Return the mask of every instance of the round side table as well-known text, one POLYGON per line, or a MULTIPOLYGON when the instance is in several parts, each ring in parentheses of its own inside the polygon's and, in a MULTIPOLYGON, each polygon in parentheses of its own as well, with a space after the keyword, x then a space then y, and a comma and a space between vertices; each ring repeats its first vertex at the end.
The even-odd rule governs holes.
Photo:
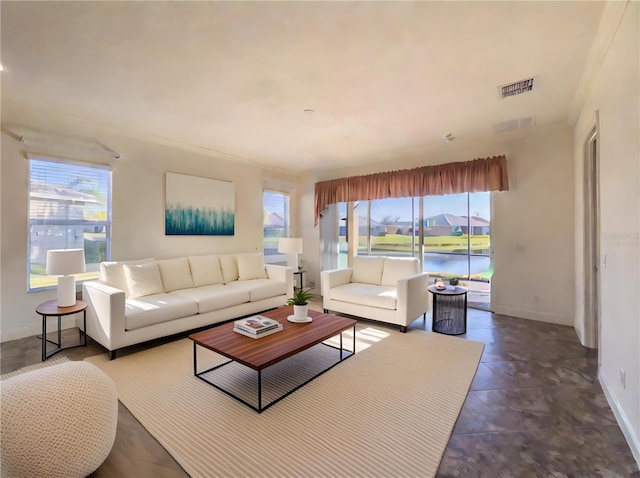
POLYGON ((457 286, 452 290, 438 290, 434 285, 428 286, 428 291, 433 294, 432 331, 449 335, 460 335, 466 333, 467 317, 467 296, 468 288, 457 286))
POLYGON ((86 310, 89 305, 85 302, 80 300, 76 300, 76 304, 68 307, 58 307, 56 300, 50 300, 41 304, 36 308, 36 312, 42 316, 42 361, 44 361, 62 350, 87 345, 86 330, 86 310), (83 312, 83 328, 80 332, 80 343, 72 346, 62 347, 61 340, 61 317, 74 314, 83 312), (57 342, 47 339, 47 316, 57 316, 58 320, 57 338, 57 342), (54 344, 57 348, 48 353, 46 346, 47 342, 54 344))

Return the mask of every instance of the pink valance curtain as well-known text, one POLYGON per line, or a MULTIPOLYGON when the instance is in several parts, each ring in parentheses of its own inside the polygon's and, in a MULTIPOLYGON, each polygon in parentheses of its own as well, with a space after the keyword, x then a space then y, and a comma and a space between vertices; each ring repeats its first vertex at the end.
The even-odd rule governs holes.
POLYGON ((506 159, 503 155, 489 158, 430 166, 425 166, 412 169, 378 173, 367 175, 323 181, 315 184, 315 223, 317 226, 320 215, 329 204, 353 201, 405 197, 499 190, 504 191, 509 189, 506 163, 506 159))

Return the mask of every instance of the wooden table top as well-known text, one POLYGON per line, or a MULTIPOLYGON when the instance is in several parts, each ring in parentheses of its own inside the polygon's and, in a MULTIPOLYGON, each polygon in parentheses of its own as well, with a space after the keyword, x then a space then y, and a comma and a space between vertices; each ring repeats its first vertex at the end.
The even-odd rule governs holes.
POLYGON ((233 331, 234 321, 188 336, 197 344, 209 349, 255 370, 261 370, 280 361, 326 340, 356 325, 356 320, 309 310, 308 315, 314 319, 310 323, 292 323, 287 320, 288 316, 293 314, 293 306, 286 306, 259 314, 268 318, 276 320, 283 325, 283 330, 257 339, 242 335, 233 331))
POLYGON ((76 313, 81 312, 86 309, 88 305, 86 302, 79 300, 76 301, 76 304, 66 307, 58 307, 57 300, 53 299, 45 302, 41 304, 36 308, 36 312, 41 315, 51 316, 58 315, 62 316, 76 313))

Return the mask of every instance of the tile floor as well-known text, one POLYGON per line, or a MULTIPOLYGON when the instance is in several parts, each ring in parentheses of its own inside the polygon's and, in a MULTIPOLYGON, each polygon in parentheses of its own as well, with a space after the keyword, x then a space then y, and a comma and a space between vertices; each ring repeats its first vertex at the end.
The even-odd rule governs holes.
MULTIPOLYGON (((597 353, 579 345, 574 328, 497 315, 484 311, 469 309, 467 333, 460 337, 484 342, 485 348, 477 373, 440 465, 437 477, 640 477, 637 465, 608 405, 597 379, 597 353)), ((91 477, 183 477, 187 476, 173 459, 124 407, 120 404, 117 436, 113 450, 105 462, 91 477)), ((36 336, 0 344, 0 364, 2 374, 40 361, 40 342, 36 336)), ((72 349, 62 352, 72 360, 79 360, 104 351, 91 340, 88 347, 72 349)), ((432 328, 428 314, 426 324, 419 318, 409 329, 432 328)), ((133 353, 149 345, 128 348, 124 353, 133 353)), ((75 330, 65 331, 65 337, 78 338, 75 330)), ((321 310, 317 301, 312 307, 321 310)), ((406 459, 412 459, 409 450, 406 459)))

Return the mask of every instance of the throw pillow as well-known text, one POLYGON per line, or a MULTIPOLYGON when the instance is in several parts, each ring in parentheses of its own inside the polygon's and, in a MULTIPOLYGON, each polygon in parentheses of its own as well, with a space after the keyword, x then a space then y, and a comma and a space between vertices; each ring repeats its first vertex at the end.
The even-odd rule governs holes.
POLYGON ((212 255, 192 256, 188 257, 193 282, 195 287, 200 287, 213 284, 223 284, 224 282, 220 265, 219 259, 217 254, 210 254, 212 255))
POLYGON ((363 283, 376 285, 380 285, 382 274, 383 266, 385 258, 383 257, 371 256, 358 256, 354 258, 351 282, 363 283))
POLYGON ((223 254, 219 255, 219 259, 222 272, 223 278, 225 284, 238 280, 239 275, 237 261, 235 254, 223 254))
POLYGON ((189 260, 185 257, 172 259, 162 260, 157 261, 165 293, 175 290, 185 289, 194 287, 189 265, 189 260))
POLYGON ((124 271, 130 298, 136 298, 154 294, 163 293, 164 289, 161 278, 157 262, 153 262, 146 264, 140 264, 136 265, 124 264, 124 271))
POLYGON ((416 258, 391 258, 387 257, 384 262, 381 285, 388 286, 396 286, 399 279, 420 273, 419 266, 419 260, 416 258))
POLYGON ((145 259, 126 261, 109 261, 101 262, 100 265, 99 282, 124 291, 128 296, 128 290, 127 283, 123 268, 124 264, 144 264, 153 262, 154 258, 145 258, 145 259))
POLYGON ((238 280, 242 281, 254 279, 265 279, 267 276, 264 264, 264 257, 262 253, 248 253, 244 254, 239 254, 236 256, 239 276, 238 280))

